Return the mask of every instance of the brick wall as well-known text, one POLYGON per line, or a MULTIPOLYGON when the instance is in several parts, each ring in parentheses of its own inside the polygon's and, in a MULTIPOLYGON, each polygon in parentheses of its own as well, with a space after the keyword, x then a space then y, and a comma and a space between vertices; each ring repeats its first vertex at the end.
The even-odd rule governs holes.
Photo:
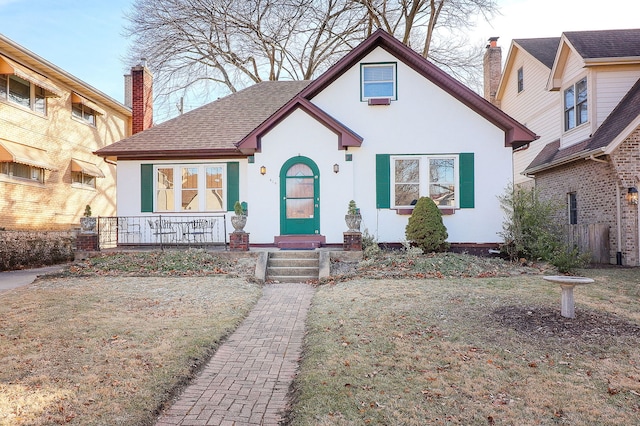
POLYGON ((581 159, 566 165, 557 167, 545 172, 539 172, 535 177, 536 186, 540 193, 541 199, 557 201, 563 208, 558 214, 558 220, 562 223, 568 223, 567 193, 576 192, 578 224, 604 223, 609 226, 610 262, 615 264, 617 251, 621 250, 624 265, 637 266, 639 262, 638 257, 638 214, 637 206, 629 206, 625 199, 628 186, 638 186, 637 180, 640 175, 640 132, 636 131, 633 136, 624 141, 619 148, 614 151, 610 157, 600 157, 609 161, 605 163, 581 159), (618 248, 617 233, 617 194, 618 187, 620 196, 622 239, 620 248, 618 248))
POLYGON ((11 230, 63 230, 77 226, 86 205, 90 203, 94 215, 111 216, 115 214, 115 166, 92 154, 96 150, 126 137, 129 133, 130 117, 124 109, 117 110, 88 91, 79 94, 95 103, 105 114, 97 115, 95 127, 72 117, 72 93, 62 81, 52 80, 62 91, 62 96, 46 98, 47 114, 35 112, 6 100, 0 100, 0 139, 34 148, 44 153, 54 170, 45 170, 44 184, 0 174, 0 228, 11 230), (72 158, 96 164, 106 177, 96 179, 96 189, 72 184, 71 163, 72 158))
POLYGON ((137 133, 149 128, 153 125, 153 104, 152 85, 153 81, 151 73, 144 65, 131 68, 131 77, 132 81, 131 85, 132 121, 132 134, 137 133))

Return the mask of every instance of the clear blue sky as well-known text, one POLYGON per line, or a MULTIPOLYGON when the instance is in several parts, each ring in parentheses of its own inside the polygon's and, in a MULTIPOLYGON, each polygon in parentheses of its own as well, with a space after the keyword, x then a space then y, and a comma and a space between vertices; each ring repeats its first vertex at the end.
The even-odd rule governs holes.
POLYGON ((132 0, 0 0, 0 33, 120 102, 124 102, 124 81, 123 76, 130 68, 130 64, 123 63, 129 44, 122 34, 125 23, 124 13, 131 8, 132 0))
MULTIPOLYGON (((124 14, 132 7, 132 0, 0 0, 0 33, 117 100, 124 102, 123 76, 132 66, 123 62, 130 42, 121 35, 125 24, 124 14)), ((545 37, 560 36, 563 31, 587 30, 640 27, 639 15, 640 5, 636 0, 499 0, 503 14, 495 18, 491 24, 483 23, 470 35, 472 44, 481 44, 491 36, 499 36, 505 59, 511 38, 545 37)))

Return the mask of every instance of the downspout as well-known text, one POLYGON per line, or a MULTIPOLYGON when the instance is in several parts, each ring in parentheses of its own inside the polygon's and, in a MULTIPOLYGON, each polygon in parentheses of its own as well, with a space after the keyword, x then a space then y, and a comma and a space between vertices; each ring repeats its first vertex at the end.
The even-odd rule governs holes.
POLYGON ((620 202, 621 197, 620 186, 616 183, 616 204, 617 226, 617 244, 616 261, 616 265, 622 265, 621 238, 622 238, 621 233, 622 235, 621 228, 621 200, 620 202))
POLYGON ((593 154, 589 156, 588 159, 597 162, 604 163, 608 163, 608 161, 596 158, 595 158, 593 154))

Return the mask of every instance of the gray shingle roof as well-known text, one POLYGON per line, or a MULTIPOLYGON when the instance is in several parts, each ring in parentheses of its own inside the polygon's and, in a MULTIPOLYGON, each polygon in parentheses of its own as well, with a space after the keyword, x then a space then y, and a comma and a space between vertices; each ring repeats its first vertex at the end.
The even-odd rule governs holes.
POLYGON ((547 38, 516 39, 512 40, 519 45, 547 67, 547 68, 551 69, 553 65, 560 40, 560 37, 551 37, 547 38))
POLYGON ((636 57, 640 56, 640 29, 623 29, 621 30, 581 31, 563 33, 568 40, 582 57, 586 59, 591 58, 609 58, 636 57))
POLYGON ((198 156, 202 158, 208 155, 219 155, 225 151, 230 155, 240 153, 234 145, 278 110, 310 83, 310 81, 268 81, 259 83, 150 128, 99 150, 96 153, 102 156, 116 156, 120 158, 139 158, 147 154, 156 158, 160 156, 169 156, 173 158, 198 156))
POLYGON ((640 114, 640 78, 623 98, 591 137, 577 144, 561 149, 559 140, 548 144, 543 149, 526 169, 524 173, 531 173, 537 170, 548 168, 561 163, 568 161, 572 158, 582 158, 581 154, 587 155, 599 149, 606 147, 616 139, 628 125, 632 123, 640 114))

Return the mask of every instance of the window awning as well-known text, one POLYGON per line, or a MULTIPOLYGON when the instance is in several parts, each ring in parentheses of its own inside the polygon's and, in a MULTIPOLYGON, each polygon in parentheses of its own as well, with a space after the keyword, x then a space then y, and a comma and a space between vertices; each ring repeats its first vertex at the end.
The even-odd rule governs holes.
POLYGON ((47 78, 27 68, 0 54, 0 74, 13 74, 33 84, 43 88, 47 97, 62 97, 63 91, 56 86, 47 78))
POLYGON ((74 172, 81 172, 87 175, 99 178, 104 178, 105 176, 103 172, 94 164, 80 160, 71 158, 71 170, 74 172))
POLYGON ((75 93, 72 93, 72 103, 79 103, 89 108, 99 115, 104 115, 104 111, 101 108, 91 101, 75 93))
POLYGON ((41 168, 54 171, 57 170, 53 165, 46 151, 36 148, 1 139, 0 140, 0 162, 13 162, 41 168))

